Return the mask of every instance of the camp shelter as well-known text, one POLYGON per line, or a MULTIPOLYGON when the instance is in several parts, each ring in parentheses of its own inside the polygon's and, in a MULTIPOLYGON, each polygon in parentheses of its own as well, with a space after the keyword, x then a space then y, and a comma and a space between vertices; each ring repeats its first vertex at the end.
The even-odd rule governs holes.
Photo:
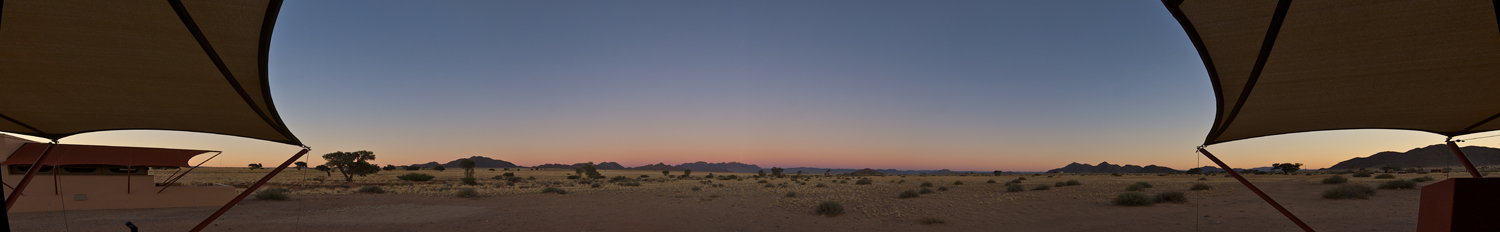
POLYGON ((1199 151, 1235 177, 1304 230, 1313 230, 1210 153, 1205 147, 1214 144, 1273 135, 1313 131, 1352 129, 1391 129, 1424 131, 1449 137, 1448 144, 1473 178, 1481 178, 1478 172, 1459 149, 1453 137, 1500 129, 1500 75, 1500 24, 1495 1, 1239 1, 1163 0, 1165 6, 1181 25, 1201 58, 1216 95, 1217 115, 1199 151))
MULTIPOLYGON (((204 150, 78 145, 56 145, 57 151, 43 162, 38 174, 43 176, 30 184, 46 187, 29 188, 10 209, 10 212, 109 209, 123 209, 220 206, 232 199, 236 193, 234 187, 220 184, 201 186, 185 186, 169 183, 155 183, 153 175, 149 174, 149 168, 171 168, 155 171, 178 176, 184 167, 189 167, 188 160, 198 155, 213 152, 204 150)), ((0 154, 8 155, 0 164, 5 170, 0 172, 0 177, 7 183, 15 183, 19 181, 35 160, 49 145, 0 134, 0 154)))
MULTIPOLYGON (((75 134, 114 130, 166 130, 209 133, 257 139, 304 147, 301 151, 225 204, 192 231, 202 229, 309 150, 285 125, 273 104, 267 70, 272 33, 282 2, 278 0, 211 1, 201 0, 127 1, 37 0, 7 0, 0 3, 0 72, 0 131, 34 136, 53 140, 31 165, 38 166, 51 155, 62 154, 58 140, 75 134)), ((27 188, 36 180, 40 168, 30 169, 15 183, 7 182, 16 192, 31 193, 27 188)), ((7 210, 17 202, 19 194, 7 197, 7 210)))

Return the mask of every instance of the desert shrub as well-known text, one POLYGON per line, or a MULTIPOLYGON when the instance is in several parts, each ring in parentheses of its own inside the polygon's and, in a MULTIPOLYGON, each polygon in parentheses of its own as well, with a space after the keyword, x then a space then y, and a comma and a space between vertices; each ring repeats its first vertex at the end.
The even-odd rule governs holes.
POLYGON ((1394 179, 1395 177, 1394 175, 1390 174, 1382 174, 1372 177, 1375 179, 1394 179))
POLYGON ((642 185, 638 182, 623 182, 618 184, 618 185, 622 186, 626 186, 637 187, 642 185))
POLYGON ((412 181, 428 181, 434 178, 434 176, 426 174, 420 173, 410 173, 402 175, 396 177, 401 180, 412 181))
POLYGON ((589 186, 592 188, 597 188, 601 187, 601 184, 597 183, 594 183, 589 186))
POLYGON ((554 187, 547 187, 542 190, 541 193, 550 193, 563 194, 567 194, 567 191, 560 188, 554 187))
POLYGON ((1024 177, 1018 177, 1017 181, 1018 180, 1028 180, 1024 177))
POLYGON ((941 191, 946 191, 949 189, 945 186, 941 187, 940 187, 936 190, 941 191))
POLYGON ((624 176, 616 176, 609 179, 609 182, 619 182, 629 180, 629 178, 624 176))
POLYGON ((1360 172, 1359 173, 1355 173, 1351 176, 1354 177, 1371 177, 1372 174, 1368 173, 1360 172))
POLYGON ((1081 182, 1080 182, 1076 180, 1068 180, 1066 183, 1066 185, 1070 186, 1081 185, 1081 182))
POLYGON ((357 190, 357 192, 364 193, 385 193, 385 191, 379 186, 364 186, 357 190))
POLYGON ((1020 192, 1024 191, 1024 187, 1021 185, 1011 185, 1007 187, 1007 192, 1020 192))
POLYGON ((962 185, 965 184, 961 181, 956 181, 951 185, 962 185))
POLYGON ((1118 195, 1112 200, 1112 204, 1116 205, 1129 206, 1148 206, 1153 204, 1154 200, 1149 196, 1144 193, 1138 192, 1126 192, 1118 195))
POLYGON ((1145 188, 1153 188, 1154 186, 1147 182, 1137 182, 1133 185, 1139 185, 1145 188))
POLYGON ((1431 181, 1435 180, 1435 179, 1429 176, 1422 176, 1424 177, 1420 177, 1411 179, 1411 181, 1416 182, 1422 182, 1431 181))
POLYGON ((1062 187, 1066 185, 1065 182, 1056 182, 1054 185, 1054 187, 1062 187))
POLYGON ((1325 178, 1321 181, 1321 183, 1326 184, 1340 184, 1345 183, 1349 180, 1348 179, 1344 177, 1335 175, 1337 176, 1332 176, 1325 178))
POLYGON ((648 178, 651 176, 647 175, 641 175, 638 177, 643 178, 648 178))
POLYGON ((849 183, 846 181, 848 180, 841 180, 839 181, 838 182, 838 183, 845 184, 849 183))
POLYGON ((254 194, 254 198, 261 200, 276 200, 281 201, 289 199, 289 194, 290 190, 285 188, 267 188, 269 189, 262 190, 254 194))
POLYGON ((501 176, 509 177, 513 177, 514 175, 514 173, 512 172, 505 172, 507 173, 503 173, 501 176))
POLYGON ((904 191, 899 194, 899 198, 912 198, 919 197, 920 195, 919 191, 913 190, 907 190, 905 191, 904 191))
POLYGON ((764 187, 771 188, 771 187, 775 187, 775 185, 774 184, 770 184, 768 183, 764 185, 764 187))
POLYGON ((760 180, 756 183, 768 183, 768 181, 766 180, 760 180))
POLYGON ((815 213, 826 216, 836 216, 844 213, 844 208, 841 203, 833 201, 822 201, 815 209, 815 213))
POLYGON ((702 189, 699 187, 693 187, 692 186, 691 191, 699 191, 702 189))
MULTIPOLYGON (((565 178, 568 179, 578 179, 582 176, 574 175, 569 175, 565 178)), ((497 176, 494 178, 491 179, 500 179, 504 177, 498 176, 497 176)))
POLYGON ((940 218, 932 217, 923 217, 920 221, 920 223, 926 225, 940 224, 944 224, 947 222, 946 221, 940 218))
POLYGON ((1033 190, 1050 190, 1051 186, 1043 184, 1041 185, 1039 185, 1032 189, 1033 190))
POLYGON ((794 192, 787 192, 785 195, 785 197, 795 197, 798 195, 794 192))
POLYGON ((826 187, 826 185, 822 183, 818 183, 818 184, 814 186, 816 187, 826 187))
POLYGON ((506 181, 511 182, 520 182, 524 180, 523 178, 517 177, 508 177, 506 181))
POLYGON ((1010 181, 1007 183, 1019 184, 1017 183, 1022 183, 1022 180, 1018 179, 1010 181))
POLYGON ((1330 199, 1366 199, 1375 194, 1375 190, 1367 186, 1354 184, 1347 185, 1343 185, 1323 192, 1322 197, 1330 199))
POLYGON ((936 192, 928 188, 923 188, 918 192, 921 194, 928 194, 936 192))
POLYGON ((1141 185, 1137 184, 1133 184, 1124 189, 1127 191, 1144 191, 1145 187, 1141 185))
POLYGON ((995 180, 991 179, 986 182, 987 183, 991 183, 989 184, 998 183, 995 180))
POLYGON ((464 189, 460 189, 455 193, 455 197, 468 198, 478 197, 478 191, 472 188, 462 188, 464 189))
POLYGON ((874 182, 870 179, 866 178, 862 178, 862 179, 857 180, 855 184, 858 185, 869 185, 873 183, 874 182))
POLYGON ((477 182, 476 178, 472 177, 463 177, 465 178, 461 178, 461 183, 464 185, 480 185, 477 182))
POLYGON ((1164 203, 1168 202, 1175 203, 1185 203, 1189 201, 1183 192, 1174 192, 1165 192, 1156 194, 1154 198, 1154 202, 1159 203, 1164 203))
POLYGON ((919 187, 930 187, 935 186, 930 182, 924 182, 920 184, 919 187))
POLYGON ((1408 180, 1391 180, 1380 184, 1378 188, 1383 189, 1411 189, 1416 188, 1416 182, 1408 180))
POLYGON ((1212 189, 1212 186, 1204 183, 1195 183, 1191 188, 1190 186, 1190 190, 1208 190, 1212 189))

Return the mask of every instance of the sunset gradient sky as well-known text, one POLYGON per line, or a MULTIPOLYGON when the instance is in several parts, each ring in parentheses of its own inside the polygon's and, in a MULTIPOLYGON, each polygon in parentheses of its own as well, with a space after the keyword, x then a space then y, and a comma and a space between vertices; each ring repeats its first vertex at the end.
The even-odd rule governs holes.
MULTIPOLYGON (((373 163, 402 165, 483 155, 524 165, 611 161, 630 166, 658 163, 735 162, 784 167, 865 168, 1043 171, 1073 162, 1158 165, 1181 169, 1212 164, 1194 153, 1213 121, 1214 96, 1202 63, 1184 31, 1158 1, 858 1, 289 1, 282 7, 271 46, 270 81, 278 110, 295 134, 312 147, 311 164, 322 163, 318 155, 336 151, 371 150, 379 157, 373 163)), ((1301 162, 1314 169, 1381 151, 1401 151, 1442 142, 1443 136, 1412 131, 1356 130, 1302 133, 1252 139, 1211 146, 1210 150, 1235 167, 1257 167, 1279 162, 1301 162)), ((227 151, 207 165, 241 167, 248 163, 278 164, 299 148, 251 139, 188 132, 118 131, 83 134, 61 140, 65 143, 185 148, 227 151)), ((1494 146, 1500 139, 1463 144, 1494 146)))

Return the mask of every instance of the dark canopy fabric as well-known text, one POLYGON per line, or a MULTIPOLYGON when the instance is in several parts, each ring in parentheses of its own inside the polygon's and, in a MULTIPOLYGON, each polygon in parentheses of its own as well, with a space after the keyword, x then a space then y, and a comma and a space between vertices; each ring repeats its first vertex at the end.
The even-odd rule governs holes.
MULTIPOLYGON (((189 160, 197 155, 213 151, 157 148, 83 145, 72 145, 60 144, 50 148, 55 150, 53 154, 41 161, 42 165, 100 165, 127 166, 170 167, 189 167, 189 160)), ((44 152, 48 149, 49 144, 35 143, 27 143, 12 154, 0 165, 31 165, 44 152)))
POLYGON ((1414 130, 1454 136, 1500 129, 1500 77, 1500 19, 1493 1, 1251 1, 1163 0, 1167 7, 1184 28, 1203 60, 1217 97, 1217 117, 1204 145, 1264 136, 1309 131, 1348 129, 1395 129, 1414 130))
POLYGON ((5 0, 0 11, 0 131, 57 139, 76 134, 103 130, 153 129, 204 132, 260 139, 295 145, 302 145, 281 120, 272 102, 266 73, 268 49, 274 23, 281 4, 279 0, 208 1, 204 0, 136 1, 12 0, 5 0))

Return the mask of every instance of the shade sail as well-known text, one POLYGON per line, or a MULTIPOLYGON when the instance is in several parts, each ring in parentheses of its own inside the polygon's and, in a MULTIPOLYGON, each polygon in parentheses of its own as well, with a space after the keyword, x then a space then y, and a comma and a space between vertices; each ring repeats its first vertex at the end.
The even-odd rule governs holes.
MULTIPOLYGON (((158 148, 81 145, 71 145, 59 144, 51 149, 57 149, 40 163, 44 165, 104 165, 127 166, 171 167, 190 167, 188 161, 194 156, 212 151, 158 148)), ((6 160, 1 165, 31 165, 47 148, 49 144, 35 143, 27 143, 17 150, 6 160)))
POLYGON ((202 132, 254 138, 295 145, 302 145, 281 120, 272 102, 266 73, 268 49, 274 23, 281 4, 279 0, 207 1, 203 0, 155 1, 5 0, 0 11, 0 131, 57 139, 76 134, 97 131, 133 129, 152 129, 202 132))
POLYGON ((1271 135, 1310 131, 1346 129, 1395 129, 1414 130, 1454 136, 1500 129, 1500 79, 1500 26, 1497 22, 1496 5, 1490 1, 1243 1, 1163 0, 1167 7, 1187 32, 1205 65, 1217 97, 1217 116, 1204 145, 1271 135))

